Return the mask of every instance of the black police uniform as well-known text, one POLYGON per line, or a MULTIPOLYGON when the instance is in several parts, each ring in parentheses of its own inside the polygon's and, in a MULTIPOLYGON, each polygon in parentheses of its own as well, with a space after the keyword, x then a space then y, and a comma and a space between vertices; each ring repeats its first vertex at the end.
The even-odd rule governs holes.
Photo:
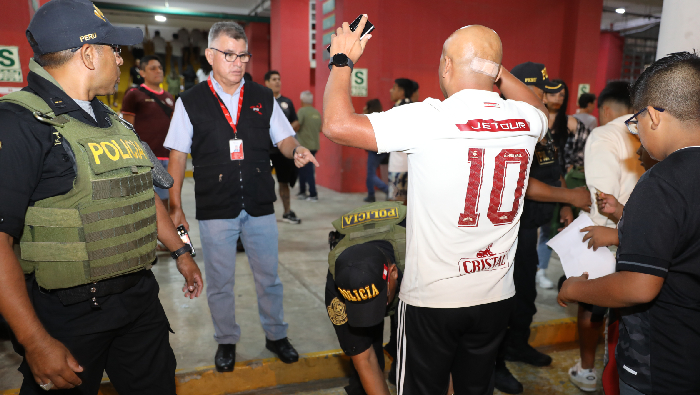
MULTIPOLYGON (((497 363, 504 363, 506 344, 517 348, 528 343, 533 316, 536 312, 535 301, 537 295, 536 286, 536 276, 538 265, 537 242, 537 229, 552 220, 556 203, 534 201, 529 199, 525 199, 518 236, 518 244, 514 260, 514 271, 513 278, 516 291, 515 300, 515 306, 511 315, 505 339, 500 348, 497 363)), ((557 158, 558 153, 553 144, 551 135, 547 133, 547 143, 537 143, 529 176, 551 186, 560 187, 562 174, 557 158)))
MULTIPOLYGON (((63 343, 83 368, 83 372, 78 374, 83 383, 79 388, 60 392, 68 394, 97 394, 105 369, 117 391, 124 394, 175 394, 175 357, 169 342, 169 323, 158 297, 159 286, 151 270, 141 271, 98 282, 98 308, 92 307, 88 296, 78 303, 74 294, 71 303, 63 304, 60 298, 67 300, 65 290, 49 291, 40 288, 32 275, 25 276, 29 296, 37 315, 50 335, 63 343)), ((29 110, 15 104, 1 103, 0 108, 0 167, 4 175, 0 178, 0 194, 3 198, 0 207, 0 230, 18 241, 24 228, 24 218, 27 207, 40 200, 64 194, 73 188, 76 172, 72 161, 64 146, 68 142, 56 140, 51 126, 37 121, 29 110)), ((108 110, 95 98, 91 103, 95 116, 95 120, 57 86, 32 72, 27 77, 29 87, 22 89, 41 96, 57 115, 65 114, 89 125, 101 127, 109 127, 108 110)), ((20 394, 41 394, 46 393, 36 383, 25 359, 18 369, 24 376, 20 394)), ((15 351, 24 356, 22 346, 15 342, 15 351)), ((70 289, 79 295, 82 287, 70 289)))
MULTIPOLYGON (((333 303, 335 299, 340 300, 343 304, 348 303, 338 289, 332 275, 329 270, 325 290, 325 303, 342 350, 348 356, 358 355, 370 348, 374 348, 382 372, 385 368, 383 348, 384 320, 372 327, 353 327, 348 324, 347 317, 335 315, 333 303)), ((366 395, 358 373, 353 367, 349 380, 349 385, 344 388, 348 395, 366 395)), ((391 263, 395 263, 394 249, 388 241, 379 240, 365 243, 361 245, 370 248, 378 248, 390 259, 391 263)), ((394 299, 387 307, 386 316, 392 315, 394 318, 397 305, 398 293, 402 278, 402 273, 399 269, 399 275, 394 299)), ((392 331, 390 343, 395 345, 395 331, 392 331)))

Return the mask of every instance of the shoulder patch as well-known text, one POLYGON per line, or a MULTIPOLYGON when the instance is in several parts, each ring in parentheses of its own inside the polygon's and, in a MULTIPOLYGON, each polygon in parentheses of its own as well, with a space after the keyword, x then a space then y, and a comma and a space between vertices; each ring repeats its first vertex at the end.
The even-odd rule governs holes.
POLYGON ((335 297, 327 308, 328 314, 330 319, 333 324, 337 326, 345 324, 348 321, 347 316, 345 309, 345 304, 338 299, 340 298, 335 297))

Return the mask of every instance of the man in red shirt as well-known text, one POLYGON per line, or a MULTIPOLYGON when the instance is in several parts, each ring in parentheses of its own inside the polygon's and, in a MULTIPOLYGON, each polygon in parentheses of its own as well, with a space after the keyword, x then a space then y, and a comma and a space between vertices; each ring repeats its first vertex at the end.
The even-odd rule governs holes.
MULTIPOLYGON (((122 115, 125 120, 131 123, 142 141, 148 144, 151 149, 166 169, 168 165, 169 151, 163 145, 169 126, 174 107, 174 100, 172 95, 160 87, 164 77, 163 68, 158 57, 154 56, 146 56, 140 62, 140 73, 145 82, 137 88, 129 90, 125 95, 122 105, 122 115)), ((156 192, 167 208, 169 195, 168 190, 155 187, 156 192)))

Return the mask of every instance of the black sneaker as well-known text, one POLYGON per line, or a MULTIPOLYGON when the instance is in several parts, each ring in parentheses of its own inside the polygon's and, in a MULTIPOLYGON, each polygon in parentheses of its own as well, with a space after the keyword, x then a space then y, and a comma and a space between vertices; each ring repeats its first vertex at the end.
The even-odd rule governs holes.
POLYGON ((506 347, 505 360, 523 362, 538 367, 550 366, 552 358, 548 355, 537 350, 528 344, 516 347, 508 346, 506 347))
POLYGON ((294 212, 292 211, 288 212, 290 213, 283 214, 283 221, 294 224, 299 224, 301 223, 301 219, 297 218, 294 212))
POLYGON ((521 383, 515 378, 505 365, 506 364, 501 365, 497 363, 495 371, 495 388, 504 393, 511 394, 519 394, 523 392, 523 387, 521 383))
POLYGON ((365 202, 371 203, 376 201, 376 200, 375 196, 368 196, 363 199, 364 203, 365 202))
POLYGON ((318 202, 318 197, 316 196, 310 196, 305 198, 306 201, 314 202, 318 202))
POLYGON ((298 200, 306 200, 307 198, 307 197, 306 193, 300 193, 296 195, 298 200))

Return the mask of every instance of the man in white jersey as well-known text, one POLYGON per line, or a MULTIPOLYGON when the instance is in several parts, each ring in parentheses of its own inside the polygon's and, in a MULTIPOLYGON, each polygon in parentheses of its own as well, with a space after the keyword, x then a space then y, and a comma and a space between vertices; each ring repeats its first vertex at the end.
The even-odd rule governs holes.
POLYGON ((355 32, 350 31, 347 22, 338 30, 331 43, 331 71, 324 97, 324 134, 336 143, 379 152, 402 151, 408 154, 409 176, 406 269, 400 291, 397 384, 399 394, 444 394, 452 372, 455 394, 483 394, 492 392, 496 352, 505 332, 515 291, 512 276, 520 214, 535 144, 547 131, 546 109, 534 93, 501 66, 502 50, 500 39, 494 31, 482 26, 469 26, 458 30, 445 41, 439 67, 439 83, 446 100, 431 99, 394 108, 386 112, 367 115, 354 114, 350 96, 351 67, 361 56, 368 39, 359 40, 366 15, 355 32), (495 84, 509 101, 503 100, 492 90, 495 84))

